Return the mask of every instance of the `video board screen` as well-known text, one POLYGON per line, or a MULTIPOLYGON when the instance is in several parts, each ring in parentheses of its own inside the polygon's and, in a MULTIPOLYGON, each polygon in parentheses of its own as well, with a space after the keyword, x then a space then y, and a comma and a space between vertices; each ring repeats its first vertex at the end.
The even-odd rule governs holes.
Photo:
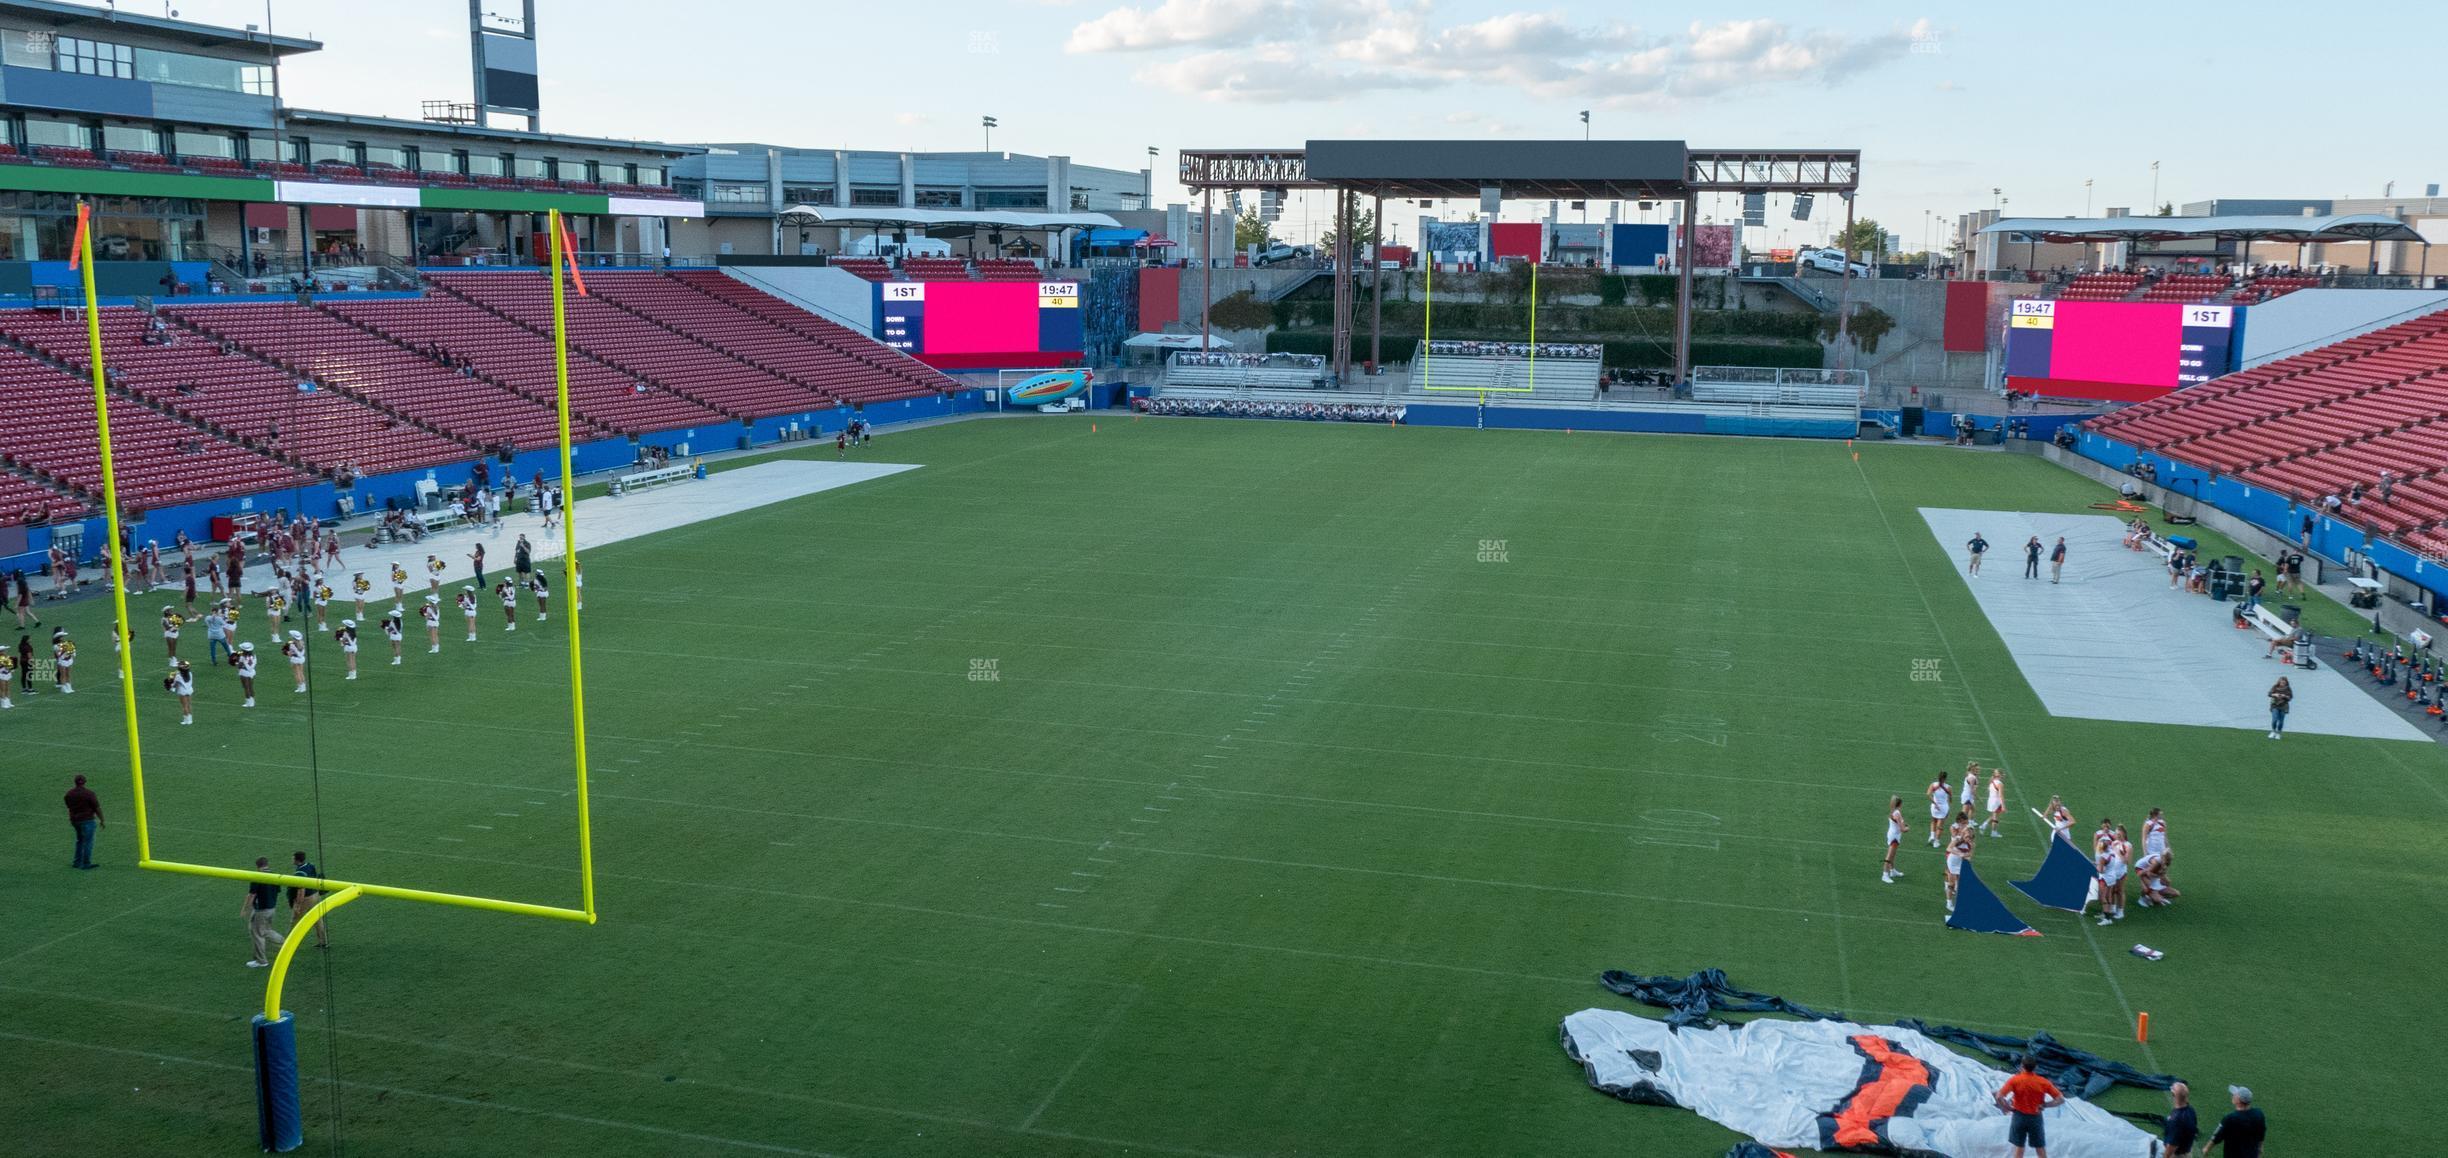
POLYGON ((938 368, 1028 367, 1047 365, 1080 355, 1085 342, 1078 282, 909 281, 877 283, 875 337, 938 368))
POLYGON ((2051 396, 2130 401, 2144 399, 2232 372, 2243 310, 2236 306, 2175 303, 2079 302, 2022 298, 2011 303, 2006 344, 2006 371, 2009 389, 2051 396))

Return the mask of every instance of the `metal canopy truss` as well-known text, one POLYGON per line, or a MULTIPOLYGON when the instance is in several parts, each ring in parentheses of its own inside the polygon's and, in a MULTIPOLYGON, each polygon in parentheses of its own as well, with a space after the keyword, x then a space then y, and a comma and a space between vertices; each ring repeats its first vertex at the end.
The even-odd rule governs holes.
MULTIPOLYGON (((1215 191, 1254 188, 1330 190, 1335 194, 1334 311, 1331 366, 1337 381, 1347 380, 1351 369, 1355 259, 1374 252, 1380 237, 1353 238, 1361 197, 1370 197, 1381 211, 1384 197, 1472 200, 1486 196, 1548 200, 1652 200, 1680 202, 1681 221, 1696 222, 1701 194, 1827 193, 1841 197, 1845 206, 1848 263, 1861 153, 1851 149, 1699 149, 1678 141, 1312 141, 1294 149, 1183 149, 1179 154, 1179 180, 1206 200, 1204 220, 1213 220, 1215 191), (1311 175, 1311 153, 1315 151, 1322 176, 1311 175)), ((1676 250, 1675 369, 1677 381, 1687 380, 1691 365, 1692 229, 1683 229, 1676 250)), ((1217 241, 1211 229, 1203 236, 1201 332, 1206 333, 1217 241)), ((1837 345, 1842 359, 1850 306, 1839 300, 1837 345)), ((1372 287, 1381 277, 1381 262, 1366 260, 1372 287)))
POLYGON ((1188 189, 1240 189, 1247 188, 1324 189, 1333 186, 1308 178, 1305 149, 1288 149, 1186 149, 1179 151, 1179 180, 1188 189))
POLYGON ((1860 154, 1858 150, 1692 150, 1688 154, 1688 187, 1694 192, 1742 192, 1747 193, 1814 192, 1854 193, 1858 187, 1860 154))

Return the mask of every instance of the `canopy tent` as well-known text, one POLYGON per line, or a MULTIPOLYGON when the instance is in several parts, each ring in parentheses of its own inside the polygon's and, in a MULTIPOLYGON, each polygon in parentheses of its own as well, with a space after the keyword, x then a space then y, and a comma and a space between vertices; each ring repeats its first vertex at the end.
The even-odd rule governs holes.
POLYGON ((1159 248, 1177 248, 1178 243, 1161 235, 1150 234, 1135 243, 1135 247, 1152 249, 1159 248))
POLYGON ((1074 246, 1097 249, 1137 247, 1149 237, 1148 231, 1115 227, 1089 229, 1074 238, 1074 246))
POLYGON ((2242 215, 2195 217, 2017 218, 2001 220, 1979 231, 1985 234, 2000 234, 2052 243, 2068 243, 2200 239, 2317 243, 2426 240, 2408 223, 2382 214, 2348 214, 2344 215, 2242 215))

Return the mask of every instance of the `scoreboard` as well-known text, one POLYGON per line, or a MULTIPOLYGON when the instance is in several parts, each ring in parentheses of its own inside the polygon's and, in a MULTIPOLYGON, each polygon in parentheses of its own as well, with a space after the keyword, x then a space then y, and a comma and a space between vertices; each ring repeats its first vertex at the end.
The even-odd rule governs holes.
POLYGON ((1080 355, 1085 345, 1079 282, 898 281, 876 283, 874 337, 939 369, 967 369, 1041 366, 1080 355))
POLYGON ((2005 346, 2008 389, 2061 397, 2136 402, 2232 372, 2245 310, 2229 305, 2168 303, 2082 302, 2020 298, 2011 303, 2005 346))

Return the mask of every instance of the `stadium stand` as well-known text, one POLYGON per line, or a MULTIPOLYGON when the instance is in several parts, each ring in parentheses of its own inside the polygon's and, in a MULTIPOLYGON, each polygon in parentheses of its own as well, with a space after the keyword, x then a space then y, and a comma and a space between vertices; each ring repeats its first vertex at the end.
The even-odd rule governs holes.
MULTIPOLYGON (((765 367, 734 356, 598 297, 566 294, 565 306, 573 347, 648 382, 738 417, 759 418, 826 408, 832 401, 811 387, 785 379, 765 367)), ((541 338, 551 335, 551 282, 538 272, 429 274, 428 284, 514 322, 541 338)))
MULTIPOLYGON (((554 397, 555 372, 550 344, 523 327, 470 302, 444 294, 416 300, 385 300, 332 303, 318 307, 376 334, 466 360, 481 377, 550 406, 554 397)), ((575 350, 569 360, 572 410, 620 433, 635 434, 671 428, 721 424, 725 419, 721 412, 575 350)))
POLYGON ((2448 515, 2448 383, 2448 312, 2432 314, 2137 404, 2087 424, 2101 434, 2312 502, 2362 483, 2367 497, 2342 509, 2341 516, 2386 533, 2431 532, 2415 540, 2436 542, 2448 515), (2393 479, 2389 500, 2379 499, 2376 486, 2384 469, 2393 479))
POLYGON ((0 468, 0 526, 13 526, 65 519, 78 514, 87 508, 87 503, 40 480, 0 468))
POLYGON ((975 264, 983 280, 996 281, 1027 281, 1038 280, 1044 276, 1043 271, 1033 262, 1022 259, 982 259, 975 264))
POLYGON ((1166 364, 1164 383, 1168 388, 1206 386, 1245 389, 1314 389, 1322 386, 1326 375, 1325 358, 1315 355, 1280 354, 1252 355, 1184 351, 1174 354, 1166 364))
MULTIPOLYGON (((127 306, 102 310, 106 361, 116 384, 150 404, 203 426, 206 430, 317 471, 332 471, 346 462, 365 472, 404 469, 466 458, 475 450, 465 443, 428 431, 352 398, 319 389, 308 393, 297 388, 302 375, 281 369, 246 352, 221 353, 216 344, 199 333, 164 330, 164 342, 145 342, 150 321, 142 311, 127 306)), ((81 375, 88 373, 86 328, 80 316, 28 311, 0 313, 0 332, 81 375)))
POLYGON ((2122 301, 2145 281, 2142 275, 2134 274, 2098 272, 2078 275, 2060 288, 2056 295, 2059 300, 2074 301, 2122 301))
POLYGON ((1408 388, 1426 394, 1432 379, 1437 392, 1487 390, 1541 399, 1587 401, 1595 398, 1603 365, 1597 357, 1540 356, 1534 366, 1529 358, 1497 353, 1472 354, 1447 351, 1448 343, 1438 341, 1439 350, 1429 357, 1426 342, 1415 344, 1408 388))
POLYGON ((2229 279, 2222 275, 2171 273, 2162 276, 2144 290, 2139 300, 2145 302, 2195 303, 2208 301, 2228 289, 2230 285, 2229 279))
MULTIPOLYGON (((309 475, 148 407, 120 393, 108 399, 120 502, 133 509, 277 490, 313 481, 309 475)), ((0 462, 91 500, 102 492, 102 479, 90 383, 19 348, 0 345, 0 412, 10 415, 9 436, 0 446, 0 462)))
POLYGON ((873 258, 832 258, 828 264, 835 268, 839 268, 865 280, 879 282, 895 280, 892 268, 885 260, 873 258))
POLYGON ((966 260, 957 258, 938 258, 910 257, 903 262, 903 271, 909 281, 952 281, 971 280, 971 270, 966 260))
POLYGON ((661 276, 727 309, 727 313, 697 315, 690 330, 716 344, 782 341, 786 344, 758 357, 782 358, 784 351, 814 345, 816 350, 801 350, 799 357, 812 358, 817 376, 808 379, 829 394, 857 404, 956 392, 960 385, 947 376, 855 330, 798 307, 714 270, 684 270, 661 276))
MULTIPOLYGON (((446 435, 482 447, 549 445, 558 438, 555 409, 544 402, 459 372, 431 356, 317 309, 284 302, 186 307, 169 311, 178 321, 211 338, 232 340, 247 352, 446 435)), ((591 439, 610 437, 612 430, 574 415, 573 437, 591 439)))
POLYGON ((2295 290, 2316 287, 2320 281, 2318 277, 2303 275, 2263 275, 2250 279, 2238 288, 2232 299, 2241 305, 2269 300, 2295 290))

